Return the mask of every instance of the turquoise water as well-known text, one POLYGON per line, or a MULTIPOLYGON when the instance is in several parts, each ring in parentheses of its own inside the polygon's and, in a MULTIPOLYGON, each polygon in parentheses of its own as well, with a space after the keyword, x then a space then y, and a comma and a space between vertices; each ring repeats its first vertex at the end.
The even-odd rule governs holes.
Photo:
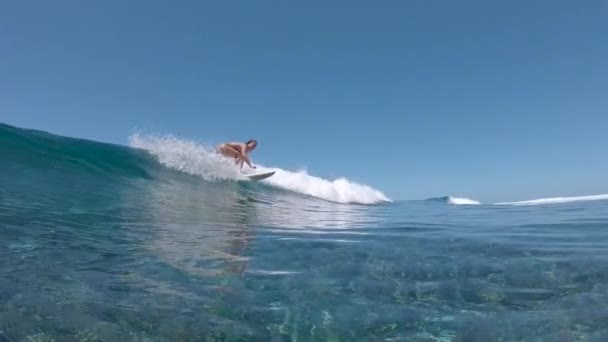
POLYGON ((335 183, 281 170, 273 184, 218 177, 213 172, 229 166, 213 160, 201 147, 178 141, 133 139, 134 146, 145 146, 146 150, 79 140, 0 125, 0 341, 483 341, 608 341, 608 202, 603 197, 500 205, 454 205, 463 202, 449 197, 417 201, 391 201, 374 189, 340 180, 335 183))

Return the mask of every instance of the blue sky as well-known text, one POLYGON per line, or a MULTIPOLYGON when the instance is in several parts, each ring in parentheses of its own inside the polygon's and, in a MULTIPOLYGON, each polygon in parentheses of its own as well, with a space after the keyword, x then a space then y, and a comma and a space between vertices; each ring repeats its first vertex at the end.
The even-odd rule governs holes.
POLYGON ((131 131, 138 128, 213 144, 226 140, 259 139, 259 147, 252 155, 254 162, 290 169, 306 168, 311 174, 329 178, 341 176, 376 187, 394 199, 416 199, 445 195, 465 196, 484 201, 607 193, 608 155, 608 1, 497 1, 386 1, 382 2, 334 1, 281 2, 275 1, 204 2, 114 1, 91 2, 73 1, 16 1, 0 3, 0 122, 102 141, 126 144, 131 131))

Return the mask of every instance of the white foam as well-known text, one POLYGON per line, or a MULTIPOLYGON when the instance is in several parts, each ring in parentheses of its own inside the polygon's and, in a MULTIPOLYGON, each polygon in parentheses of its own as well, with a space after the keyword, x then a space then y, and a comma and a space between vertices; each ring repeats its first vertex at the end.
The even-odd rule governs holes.
MULTIPOLYGON (((239 170, 230 159, 223 157, 215 152, 213 148, 206 147, 194 142, 175 138, 171 136, 158 137, 135 134, 128 139, 131 146, 147 150, 157 157, 163 165, 194 175, 200 176, 206 180, 211 181, 219 179, 230 179, 237 180, 246 178, 239 170)), ((276 171, 275 175, 262 181, 268 184, 284 189, 334 202, 368 204, 390 201, 383 193, 368 186, 352 182, 344 178, 340 178, 332 181, 309 175, 304 171, 294 172, 277 168, 273 168, 257 165, 256 172, 276 171)))
POLYGON ((480 202, 470 199, 466 198, 450 197, 452 196, 448 197, 448 204, 455 205, 480 205, 480 202))
POLYGON ((608 194, 603 194, 599 195, 583 196, 563 197, 547 198, 531 200, 515 202, 511 202, 495 203, 497 205, 533 205, 554 204, 576 202, 583 201, 587 201, 608 200, 608 194))
POLYGON ((352 182, 344 178, 339 178, 332 181, 309 175, 306 171, 300 171, 296 172, 288 171, 278 168, 272 168, 258 167, 259 172, 276 171, 275 175, 263 181, 277 187, 307 195, 341 203, 350 203, 371 204, 386 201, 390 201, 383 193, 368 186, 352 182))

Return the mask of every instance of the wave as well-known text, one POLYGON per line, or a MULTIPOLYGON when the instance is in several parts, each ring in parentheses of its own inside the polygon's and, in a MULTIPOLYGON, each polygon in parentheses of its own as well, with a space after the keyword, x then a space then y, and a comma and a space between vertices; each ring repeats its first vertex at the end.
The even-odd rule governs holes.
POLYGON ((365 185, 354 183, 342 177, 332 181, 309 175, 306 171, 293 172, 275 168, 270 168, 260 167, 260 171, 276 171, 275 175, 265 180, 268 184, 291 191, 340 203, 348 203, 371 204, 391 201, 382 192, 365 185))
POLYGON ((445 197, 440 197, 427 199, 427 201, 431 201, 440 202, 452 205, 480 205, 481 203, 472 199, 464 198, 449 196, 443 196, 445 197))
MULTIPOLYGON (((222 180, 247 180, 246 174, 241 173, 231 160, 216 153, 214 149, 195 142, 176 138, 170 135, 160 136, 134 134, 129 137, 129 144, 133 147, 144 149, 148 151, 158 158, 159 162, 168 167, 197 176, 209 181, 222 180)), ((294 172, 275 167, 269 167, 257 165, 257 172, 276 171, 275 175, 260 182, 279 188, 329 201, 341 203, 366 204, 373 204, 392 201, 384 193, 369 186, 360 184, 341 178, 331 181, 310 175, 305 171, 294 172)))
POLYGON ((508 202, 494 203, 497 205, 534 205, 555 204, 576 202, 587 201, 591 201, 608 200, 608 194, 601 194, 599 195, 582 196, 562 197, 558 197, 537 199, 531 200, 512 202, 508 202))
POLYGON ((480 205, 481 203, 477 201, 470 199, 466 198, 452 197, 448 197, 448 204, 457 205, 480 205))
MULTIPOLYGON (((567 203, 575 202, 608 200, 608 194, 599 194, 601 195, 578 196, 545 198, 521 201, 492 203, 491 205, 543 205, 567 203)), ((482 203, 473 199, 449 196, 430 198, 426 200, 440 202, 451 205, 481 205, 482 203)))
POLYGON ((38 130, 19 128, 0 123, 0 153, 4 167, 11 165, 17 165, 24 166, 31 170, 47 172, 58 171, 66 175, 78 173, 98 178, 117 177, 122 178, 135 177, 150 178, 158 165, 152 157, 144 153, 138 153, 129 147, 74 138, 61 136, 38 130))

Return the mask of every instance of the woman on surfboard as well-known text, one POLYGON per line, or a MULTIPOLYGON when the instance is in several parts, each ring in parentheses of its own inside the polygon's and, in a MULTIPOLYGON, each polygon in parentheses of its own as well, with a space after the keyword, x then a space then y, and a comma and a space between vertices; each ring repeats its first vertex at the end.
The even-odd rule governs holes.
POLYGON ((255 169, 256 167, 251 164, 251 161, 248 155, 252 150, 256 148, 258 142, 254 139, 251 139, 244 143, 230 142, 220 144, 217 148, 217 151, 221 154, 227 157, 235 158, 235 164, 240 164, 240 168, 241 170, 245 161, 249 167, 255 169))

